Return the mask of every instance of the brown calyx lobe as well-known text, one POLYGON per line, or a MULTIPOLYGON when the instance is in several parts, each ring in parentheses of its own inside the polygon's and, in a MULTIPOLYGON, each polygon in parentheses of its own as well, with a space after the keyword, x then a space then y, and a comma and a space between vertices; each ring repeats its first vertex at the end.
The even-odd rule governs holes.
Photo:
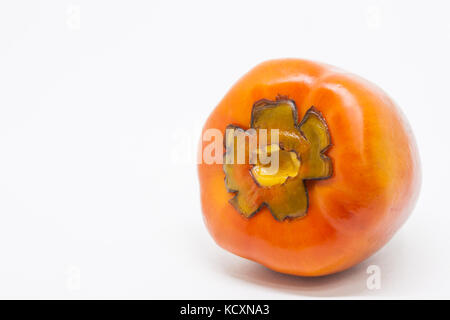
MULTIPOLYGON (((301 122, 297 123, 297 109, 294 101, 284 98, 273 101, 264 99, 256 102, 252 109, 250 128, 255 130, 258 136, 258 150, 265 148, 279 153, 279 170, 275 172, 257 162, 251 161, 251 153, 248 146, 252 143, 246 143, 244 148, 246 163, 227 163, 227 157, 232 151, 235 159, 238 149, 236 131, 231 135, 227 135, 225 143, 227 150, 223 167, 226 176, 225 183, 228 191, 236 194, 229 202, 244 216, 250 218, 264 206, 268 208, 276 220, 282 221, 288 218, 298 218, 306 215, 308 208, 308 194, 304 180, 326 179, 332 175, 332 161, 323 153, 331 146, 331 139, 325 119, 317 109, 312 107, 306 112, 301 122), (259 138, 260 129, 267 129, 267 136, 266 145, 262 144, 259 138), (274 145, 271 137, 272 128, 278 130, 278 143, 274 145)), ((230 125, 228 129, 237 130, 242 134, 244 130, 230 125)))

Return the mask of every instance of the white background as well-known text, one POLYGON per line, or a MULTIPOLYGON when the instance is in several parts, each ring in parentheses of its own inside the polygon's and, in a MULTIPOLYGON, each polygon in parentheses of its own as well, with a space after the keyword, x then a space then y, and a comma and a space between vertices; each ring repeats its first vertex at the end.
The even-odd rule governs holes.
POLYGON ((253 299, 355 297, 386 298, 450 298, 450 187, 449 119, 450 115, 450 7, 448 1, 63 1, 11 1, 0 3, 0 298, 249 298, 253 299), (415 131, 423 166, 423 181, 421 195, 412 216, 389 244, 365 262, 343 273, 314 279, 282 275, 226 252, 217 246, 207 232, 202 220, 194 155, 200 128, 206 118, 234 82, 257 63, 278 57, 298 57, 326 62, 363 76, 382 87, 402 108, 415 131), (366 267, 374 264, 381 268, 381 290, 368 290, 366 267))

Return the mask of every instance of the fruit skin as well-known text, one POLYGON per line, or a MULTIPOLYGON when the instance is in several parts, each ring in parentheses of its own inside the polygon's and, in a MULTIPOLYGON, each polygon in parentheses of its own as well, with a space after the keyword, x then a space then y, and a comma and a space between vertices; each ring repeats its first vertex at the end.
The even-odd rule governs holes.
MULTIPOLYGON (((245 128, 249 127, 253 102, 263 99, 275 100, 277 96, 284 96, 296 102, 299 122, 312 105, 321 112, 328 124, 332 145, 326 154, 333 160, 333 174, 329 179, 306 182, 309 196, 309 208, 306 217, 281 222, 274 219, 266 207, 250 218, 244 218, 228 201, 234 196, 225 189, 222 164, 199 163, 198 170, 204 222, 215 241, 223 248, 242 257, 253 260, 279 272, 304 276, 321 276, 345 270, 367 258, 387 243, 409 216, 415 204, 421 184, 420 160, 414 137, 407 121, 395 104, 383 91, 373 84, 357 76, 328 65, 299 59, 280 59, 265 62, 257 66, 241 78, 228 92, 206 121, 203 131, 212 128, 219 129, 224 134, 227 125, 232 124, 245 128)), ((203 153, 203 149, 208 143, 202 142, 199 152, 203 153)))

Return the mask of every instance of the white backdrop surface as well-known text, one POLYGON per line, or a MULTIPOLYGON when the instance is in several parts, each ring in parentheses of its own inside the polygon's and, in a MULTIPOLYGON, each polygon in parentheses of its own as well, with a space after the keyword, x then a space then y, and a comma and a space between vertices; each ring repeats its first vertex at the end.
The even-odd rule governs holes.
POLYGON ((54 1, 2 1, 0 5, 0 298, 231 298, 235 299, 382 298, 450 298, 450 206, 449 202, 450 160, 449 140, 450 89, 450 1, 441 1, 54 1), (418 142, 423 168, 423 181, 421 195, 412 216, 389 244, 365 262, 343 273, 315 279, 301 278, 279 274, 223 251, 212 240, 202 222, 196 169, 194 158, 199 129, 208 115, 234 82, 257 63, 279 57, 297 57, 326 62, 360 75, 379 85, 399 104, 409 120, 418 142), (379 265, 382 278, 380 290, 369 290, 366 285, 369 265, 379 265))

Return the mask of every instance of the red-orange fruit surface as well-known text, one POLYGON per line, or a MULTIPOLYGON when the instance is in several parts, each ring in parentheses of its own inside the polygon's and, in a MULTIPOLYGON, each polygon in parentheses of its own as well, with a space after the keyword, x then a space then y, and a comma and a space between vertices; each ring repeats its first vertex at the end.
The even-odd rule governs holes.
MULTIPOLYGON (((319 276, 342 271, 364 260, 386 244, 408 217, 414 206, 420 187, 420 165, 416 144, 408 122, 394 102, 377 86, 357 76, 328 65, 299 59, 280 59, 262 63, 243 76, 228 92, 209 117, 202 132, 217 128, 224 137, 220 142, 225 159, 227 143, 226 129, 279 129, 280 139, 277 145, 272 145, 272 152, 280 152, 280 165, 285 175, 274 180, 264 175, 264 167, 256 163, 235 164, 202 162, 198 166, 202 207, 205 224, 217 244, 234 254, 253 260, 279 272, 304 276, 319 276)), ((207 153, 208 141, 202 141, 199 154, 207 153)))

